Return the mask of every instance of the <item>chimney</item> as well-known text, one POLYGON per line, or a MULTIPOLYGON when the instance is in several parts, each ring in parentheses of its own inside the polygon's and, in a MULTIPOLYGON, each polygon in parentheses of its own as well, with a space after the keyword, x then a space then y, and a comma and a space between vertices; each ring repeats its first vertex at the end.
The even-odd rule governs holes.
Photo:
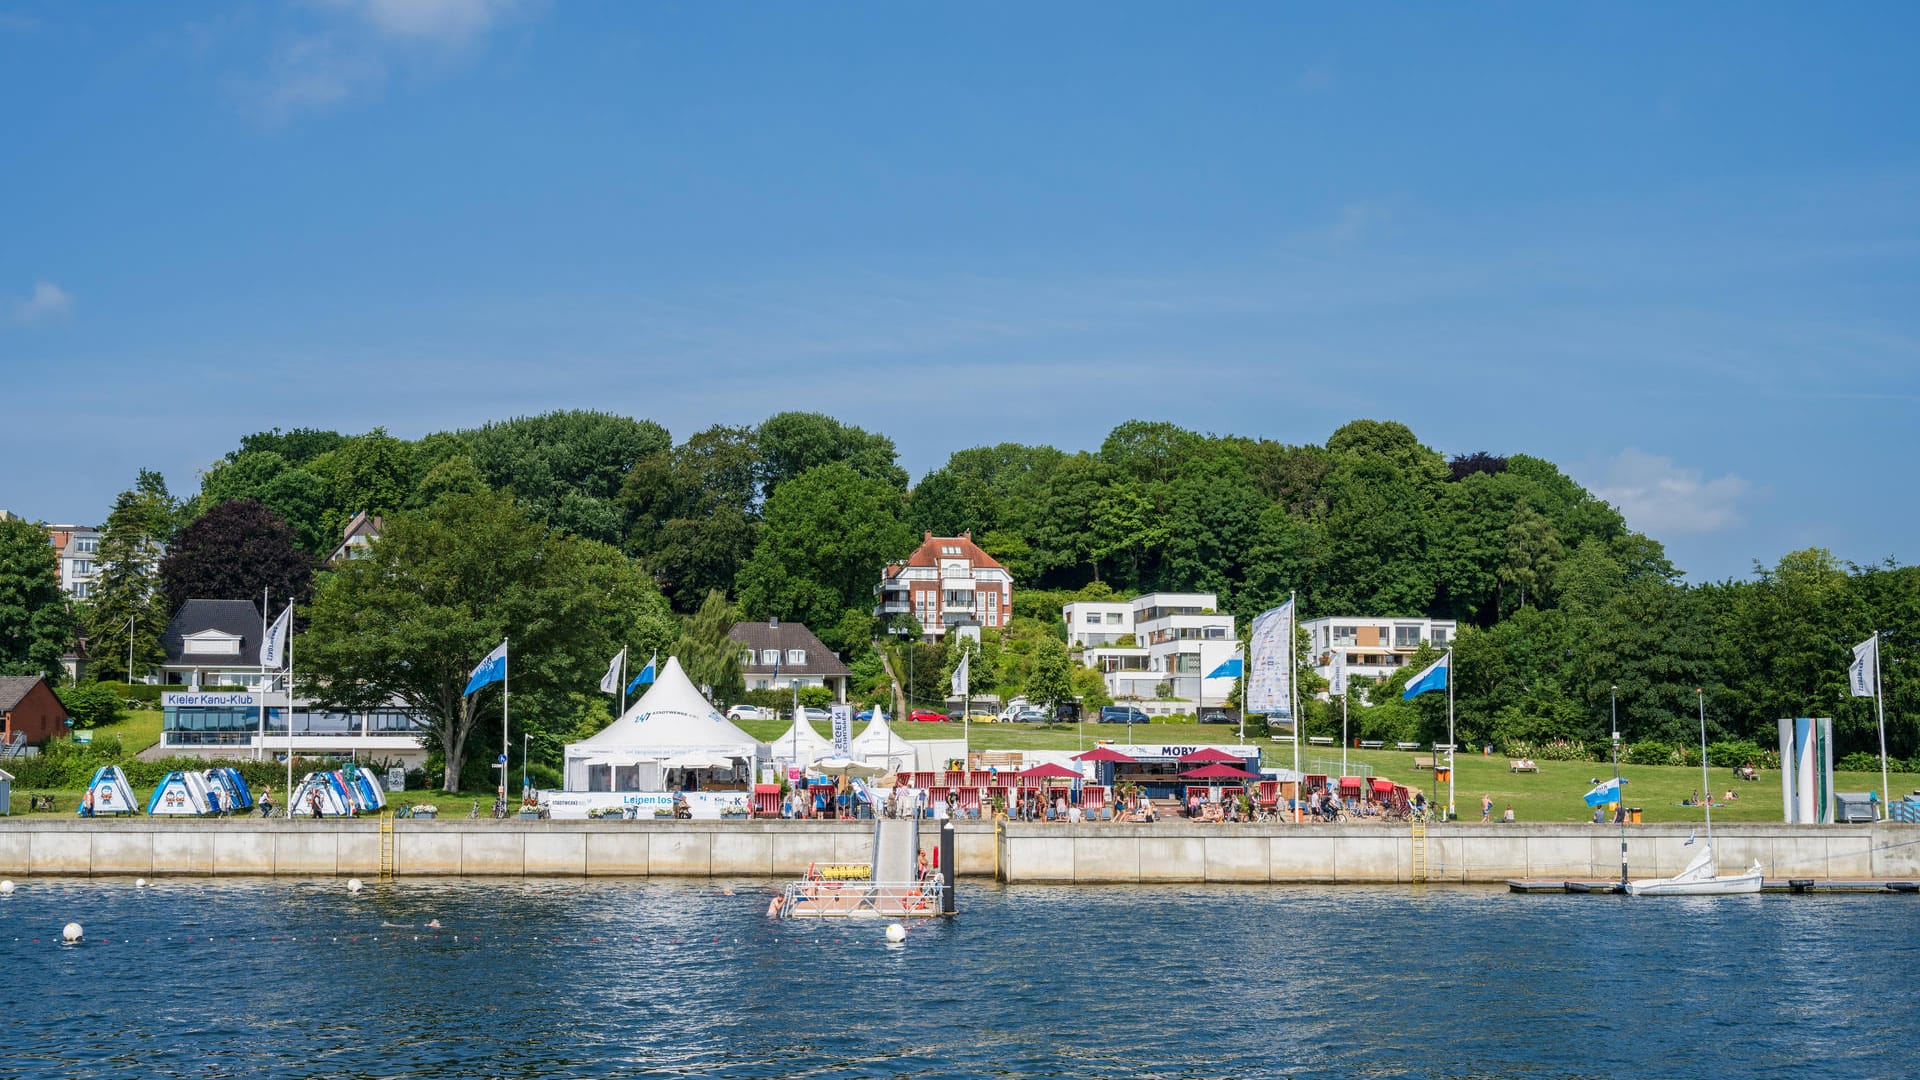
POLYGON ((778 617, 770 617, 768 621, 769 628, 777 630, 779 626, 779 621, 778 617))
POLYGON ((931 542, 933 538, 931 531, 929 530, 923 533, 923 542, 931 542))

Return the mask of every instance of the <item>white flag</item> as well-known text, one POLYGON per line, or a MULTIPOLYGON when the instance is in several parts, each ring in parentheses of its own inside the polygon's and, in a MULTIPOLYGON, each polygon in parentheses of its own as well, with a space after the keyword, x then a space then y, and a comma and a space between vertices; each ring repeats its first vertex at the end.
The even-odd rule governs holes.
POLYGON ((1850 681, 1851 695, 1857 697, 1874 697, 1878 662, 1878 633, 1854 647, 1854 660, 1850 668, 1850 681))
POLYGON ((1345 695, 1347 691, 1347 676, 1344 651, 1337 648, 1333 651, 1332 666, 1330 681, 1330 694, 1335 697, 1340 697, 1345 695))
POLYGON ((603 693, 616 694, 620 692, 621 686, 620 676, 627 653, 624 647, 610 662, 609 667, 599 684, 599 688, 603 693))
POLYGON ((289 605, 267 631, 261 647, 260 662, 263 667, 275 669, 282 667, 285 661, 287 640, 290 632, 291 604, 289 605))
POLYGON ((951 690, 952 694, 965 697, 969 692, 970 682, 970 652, 963 652, 961 662, 954 670, 951 681, 951 690))
POLYGON ((1245 696, 1247 711, 1268 716, 1291 716, 1291 647, 1294 631, 1294 615, 1293 600, 1284 604, 1264 612, 1255 618, 1250 631, 1245 696))

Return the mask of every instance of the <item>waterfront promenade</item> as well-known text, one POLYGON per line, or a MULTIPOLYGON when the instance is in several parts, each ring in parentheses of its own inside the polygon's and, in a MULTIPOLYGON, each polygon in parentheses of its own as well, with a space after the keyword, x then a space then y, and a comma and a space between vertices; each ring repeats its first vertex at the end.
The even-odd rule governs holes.
MULTIPOLYGON (((1208 824, 1176 821, 1150 824, 955 823, 958 874, 1017 883, 1401 883, 1416 880, 1416 840, 1407 828, 1382 825, 1208 824)), ((870 856, 872 822, 405 820, 392 822, 391 871, 398 877, 468 876, 689 877, 795 878, 815 863, 865 862, 870 856)), ((379 820, 36 820, 0 821, 0 876, 353 876, 373 878, 380 874, 382 841, 379 820)), ((1425 881, 1493 884, 1511 878, 1616 878, 1619 871, 1619 833, 1587 824, 1429 825, 1424 841, 1425 881)), ((1768 878, 1920 878, 1920 825, 1825 826, 1739 823, 1715 829, 1722 866, 1761 861, 1768 878)), ((1685 843, 1696 830, 1684 824, 1629 827, 1630 870, 1635 877, 1675 873, 1698 848, 1685 843)), ((938 828, 921 833, 929 850, 938 842, 938 828)))

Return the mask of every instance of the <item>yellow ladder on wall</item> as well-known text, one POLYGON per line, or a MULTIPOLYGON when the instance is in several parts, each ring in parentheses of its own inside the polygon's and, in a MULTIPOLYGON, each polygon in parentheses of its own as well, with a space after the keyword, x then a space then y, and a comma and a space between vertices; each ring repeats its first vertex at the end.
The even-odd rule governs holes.
POLYGON ((1426 883, 1428 871, 1427 854, 1427 835, 1425 822, 1417 820, 1411 823, 1411 880, 1415 883, 1426 883))
POLYGON ((379 880, 390 881, 395 877, 395 857, 394 816, 391 810, 381 813, 379 828, 380 847, 379 880))

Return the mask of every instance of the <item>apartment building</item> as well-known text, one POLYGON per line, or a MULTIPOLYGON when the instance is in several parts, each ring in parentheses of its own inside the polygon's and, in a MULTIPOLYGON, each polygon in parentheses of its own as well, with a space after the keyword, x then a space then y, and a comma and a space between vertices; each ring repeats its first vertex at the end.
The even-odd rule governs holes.
POLYGON ((1004 629, 1011 617, 1011 574, 973 541, 969 531, 955 537, 935 537, 930 532, 923 534, 923 542, 903 563, 887 566, 876 592, 875 616, 883 620, 895 615, 912 614, 921 626, 925 640, 939 640, 954 628, 1004 629))
POLYGON ((46 525, 59 562, 59 579, 61 588, 75 599, 87 599, 99 574, 98 549, 102 534, 100 529, 89 526, 70 524, 46 525))
POLYGON ((1110 695, 1119 700, 1163 703, 1168 713, 1224 704, 1234 685, 1231 678, 1208 679, 1205 675, 1236 654, 1238 639, 1233 615, 1217 611, 1217 595, 1208 593, 1152 593, 1127 601, 1081 601, 1064 605, 1063 614, 1070 644, 1082 647, 1082 664, 1101 672, 1110 695), (1162 684, 1171 694, 1161 698, 1162 684))
POLYGON ((1457 630, 1455 620, 1419 618, 1342 617, 1307 619, 1300 625, 1309 635, 1311 653, 1316 672, 1323 677, 1330 676, 1335 652, 1344 653, 1347 676, 1381 679, 1391 676, 1425 643, 1444 649, 1452 642, 1457 630))

